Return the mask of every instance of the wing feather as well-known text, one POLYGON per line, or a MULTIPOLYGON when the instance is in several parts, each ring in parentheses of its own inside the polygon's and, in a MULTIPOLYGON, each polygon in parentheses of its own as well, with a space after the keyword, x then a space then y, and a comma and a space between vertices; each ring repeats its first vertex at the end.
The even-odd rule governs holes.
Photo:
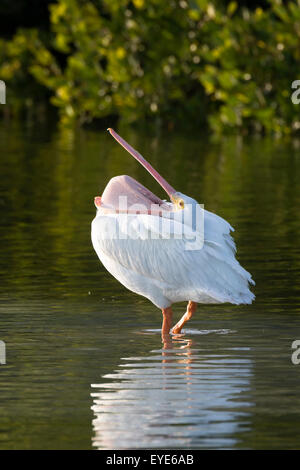
POLYGON ((172 221, 172 232, 175 238, 169 238, 168 223, 161 217, 145 214, 111 214, 101 215, 95 218, 92 224, 92 236, 94 247, 106 256, 126 269, 138 274, 160 286, 166 296, 174 301, 185 300, 242 303, 251 303, 255 296, 249 290, 248 283, 253 283, 251 276, 238 262, 235 257, 235 245, 230 233, 232 227, 224 219, 205 210, 204 239, 198 249, 190 250, 186 249, 191 234, 176 221, 172 221))

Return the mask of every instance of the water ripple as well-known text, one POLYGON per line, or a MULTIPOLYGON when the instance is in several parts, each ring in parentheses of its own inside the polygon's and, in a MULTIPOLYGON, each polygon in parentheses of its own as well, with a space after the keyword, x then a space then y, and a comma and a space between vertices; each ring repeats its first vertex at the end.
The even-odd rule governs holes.
POLYGON ((212 350, 199 354, 198 349, 193 349, 193 339, 185 339, 182 334, 180 338, 171 338, 161 350, 154 350, 146 357, 125 357, 117 370, 102 377, 100 384, 92 384, 93 409, 94 414, 93 425, 94 432, 93 445, 99 449, 170 448, 230 448, 237 440, 236 434, 239 428, 248 426, 248 409, 251 404, 249 397, 249 383, 251 376, 252 363, 249 358, 234 357, 234 352, 216 355, 212 350))

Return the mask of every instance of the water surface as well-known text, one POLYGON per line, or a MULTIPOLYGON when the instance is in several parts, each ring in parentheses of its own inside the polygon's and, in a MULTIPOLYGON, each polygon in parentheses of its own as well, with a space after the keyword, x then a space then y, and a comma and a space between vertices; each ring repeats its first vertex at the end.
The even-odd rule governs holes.
MULTIPOLYGON (((129 292, 108 274, 98 261, 90 243, 90 222, 94 216, 93 197, 100 194, 110 178, 124 173, 134 177, 158 195, 164 197, 162 190, 146 171, 104 132, 80 130, 76 133, 49 128, 0 123, 0 237, 1 241, 0 262, 0 339, 6 342, 8 364, 0 366, 0 445, 1 449, 222 448, 300 448, 300 366, 291 362, 291 343, 300 337, 300 188, 300 141, 228 137, 216 141, 194 135, 163 134, 156 136, 124 130, 123 136, 142 152, 176 189, 195 198, 208 209, 224 217, 234 226, 239 260, 252 273, 256 283, 256 302, 250 306, 215 305, 201 306, 183 334, 175 336, 163 344, 159 332, 162 313, 148 301, 129 292)), ((185 304, 176 304, 175 321, 185 310, 185 304)))

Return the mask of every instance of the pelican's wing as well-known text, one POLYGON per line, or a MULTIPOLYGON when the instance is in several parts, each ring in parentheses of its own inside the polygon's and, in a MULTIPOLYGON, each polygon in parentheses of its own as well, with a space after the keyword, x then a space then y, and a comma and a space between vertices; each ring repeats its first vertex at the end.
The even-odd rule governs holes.
POLYGON ((172 221, 172 228, 173 238, 170 238, 168 222, 164 222, 161 217, 144 214, 116 214, 102 215, 95 218, 92 224, 92 238, 95 249, 100 251, 126 269, 139 274, 160 284, 163 290, 176 292, 176 290, 185 292, 186 298, 192 300, 206 296, 220 302, 243 303, 250 303, 254 298, 248 287, 248 282, 253 282, 249 273, 240 266, 234 255, 235 249, 234 243, 230 235, 231 227, 224 219, 204 210, 205 214, 204 227, 204 241, 199 233, 199 249, 188 249, 192 234, 180 222, 172 221))

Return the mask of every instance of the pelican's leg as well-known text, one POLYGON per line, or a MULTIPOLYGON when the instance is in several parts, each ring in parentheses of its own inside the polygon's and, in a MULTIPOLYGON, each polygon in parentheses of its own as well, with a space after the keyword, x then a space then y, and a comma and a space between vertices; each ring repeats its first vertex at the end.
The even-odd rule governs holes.
POLYGON ((193 314, 196 310, 197 306, 197 303, 192 301, 189 301, 187 306, 187 310, 186 312, 175 326, 173 327, 172 332, 172 333, 176 334, 180 333, 182 328, 183 328, 184 324, 192 318, 193 314))
POLYGON ((163 318, 162 329, 161 334, 162 332, 162 336, 169 334, 172 322, 172 314, 173 316, 172 308, 170 307, 166 307, 168 308, 162 309, 163 318))

